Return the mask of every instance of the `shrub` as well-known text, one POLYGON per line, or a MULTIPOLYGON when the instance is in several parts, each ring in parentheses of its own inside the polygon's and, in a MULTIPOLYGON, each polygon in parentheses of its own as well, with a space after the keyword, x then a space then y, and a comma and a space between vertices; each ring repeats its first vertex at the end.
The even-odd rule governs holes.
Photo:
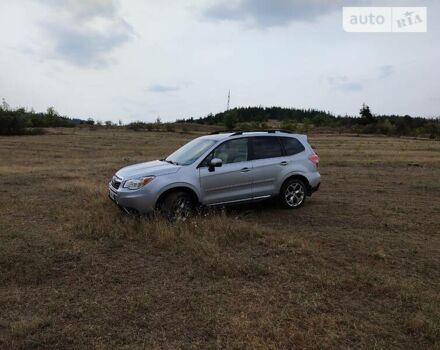
POLYGON ((0 135, 21 135, 25 134, 26 128, 25 130, 26 124, 25 118, 21 115, 11 112, 10 113, 6 112, 0 116, 0 135))
POLYGON ((147 127, 146 123, 138 121, 139 122, 133 122, 128 124, 127 127, 129 129, 135 131, 139 131, 143 129, 147 128, 147 127))
POLYGON ((165 127, 165 130, 168 132, 173 132, 175 131, 174 126, 172 123, 167 123, 165 127))
POLYGON ((9 113, 3 113, 0 117, 0 135, 7 135, 11 136, 14 135, 41 135, 45 133, 44 129, 40 127, 32 127, 32 123, 24 116, 15 112, 9 113))
POLYGON ((238 119, 236 113, 236 111, 228 111, 225 116, 224 120, 224 124, 227 130, 234 130, 236 126, 238 119))
POLYGON ((25 134, 28 135, 42 135, 46 134, 46 130, 42 128, 29 128, 25 130, 25 134))
POLYGON ((369 134, 373 134, 377 132, 377 128, 375 124, 367 124, 369 125, 365 125, 362 129, 362 133, 369 134))
POLYGON ((260 124, 259 123, 255 121, 256 122, 251 122, 250 124, 250 128, 248 129, 258 129, 260 128, 260 124))
POLYGON ((387 119, 386 120, 377 124, 376 131, 378 133, 386 135, 393 135, 395 132, 395 128, 393 124, 387 119))
POLYGON ((240 129, 243 130, 248 130, 252 129, 252 125, 249 123, 241 123, 239 126, 240 129))
POLYGON ((282 122, 281 127, 283 129, 292 131, 296 131, 297 127, 296 123, 294 121, 286 120, 282 122))

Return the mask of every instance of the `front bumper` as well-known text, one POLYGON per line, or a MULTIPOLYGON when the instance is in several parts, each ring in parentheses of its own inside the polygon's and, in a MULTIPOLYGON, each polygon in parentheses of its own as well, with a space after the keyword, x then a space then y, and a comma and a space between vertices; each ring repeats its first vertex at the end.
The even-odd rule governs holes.
POLYGON ((108 191, 108 195, 111 200, 122 209, 127 212, 132 213, 136 213, 145 214, 154 211, 156 200, 155 196, 152 193, 145 189, 143 189, 136 191, 124 191, 120 189, 115 189, 109 182, 108 191))

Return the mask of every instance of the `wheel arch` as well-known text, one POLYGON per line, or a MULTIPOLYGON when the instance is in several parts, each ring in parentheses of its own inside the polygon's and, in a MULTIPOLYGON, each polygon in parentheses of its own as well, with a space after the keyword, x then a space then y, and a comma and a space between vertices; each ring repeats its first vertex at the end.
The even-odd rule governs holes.
POLYGON ((312 188, 310 184, 308 179, 304 175, 298 174, 292 174, 285 178, 279 190, 280 192, 282 188, 283 188, 287 181, 291 180, 292 179, 297 179, 301 180, 305 183, 306 187, 306 192, 307 196, 311 196, 312 192, 312 188))
POLYGON ((180 191, 188 193, 193 199, 195 203, 199 203, 199 198, 195 190, 190 187, 190 186, 181 184, 183 185, 178 185, 165 189, 158 197, 155 204, 155 208, 159 208, 158 207, 163 201, 166 197, 168 195, 173 192, 177 192, 180 191))

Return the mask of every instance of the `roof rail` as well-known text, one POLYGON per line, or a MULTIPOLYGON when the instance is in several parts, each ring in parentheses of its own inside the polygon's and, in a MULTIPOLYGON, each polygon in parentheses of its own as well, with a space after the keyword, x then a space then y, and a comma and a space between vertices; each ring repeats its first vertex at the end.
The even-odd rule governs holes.
POLYGON ((233 134, 229 136, 234 136, 241 135, 244 133, 256 132, 271 133, 277 133, 275 132, 284 133, 292 134, 293 132, 288 130, 280 129, 255 129, 251 130, 242 130, 233 132, 233 134))
POLYGON ((224 133, 233 133, 241 131, 242 130, 220 130, 212 132, 211 131, 210 135, 214 135, 224 133))

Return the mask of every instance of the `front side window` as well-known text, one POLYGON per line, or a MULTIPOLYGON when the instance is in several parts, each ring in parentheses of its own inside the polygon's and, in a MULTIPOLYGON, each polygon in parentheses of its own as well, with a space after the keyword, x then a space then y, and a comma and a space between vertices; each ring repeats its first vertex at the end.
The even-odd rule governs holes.
POLYGON ((280 142, 279 143, 278 137, 272 137, 256 137, 252 138, 253 154, 253 159, 259 159, 270 158, 281 157, 283 154, 280 142))
POLYGON ((242 138, 240 139, 236 139, 228 141, 224 143, 214 150, 214 152, 210 154, 204 163, 205 167, 209 162, 212 158, 218 158, 222 160, 223 164, 237 163, 249 160, 248 159, 248 138, 242 138))
POLYGON ((296 138, 290 137, 282 137, 281 139, 285 150, 287 155, 289 156, 297 154, 305 150, 304 146, 296 138))
POLYGON ((216 142, 215 140, 203 139, 196 139, 188 143, 183 146, 166 158, 166 161, 174 163, 180 165, 188 165, 193 163, 205 153, 209 148, 213 146, 216 142))

